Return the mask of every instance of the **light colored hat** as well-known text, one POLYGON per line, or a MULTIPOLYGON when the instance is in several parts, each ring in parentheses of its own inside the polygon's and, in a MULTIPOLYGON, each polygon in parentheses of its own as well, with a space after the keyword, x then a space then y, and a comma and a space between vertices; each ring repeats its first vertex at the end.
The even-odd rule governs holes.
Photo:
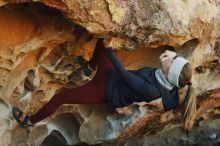
POLYGON ((188 59, 187 61, 185 58, 178 56, 172 63, 169 69, 168 78, 168 80, 169 82, 177 87, 179 87, 179 76, 182 69, 185 64, 188 63, 188 59))

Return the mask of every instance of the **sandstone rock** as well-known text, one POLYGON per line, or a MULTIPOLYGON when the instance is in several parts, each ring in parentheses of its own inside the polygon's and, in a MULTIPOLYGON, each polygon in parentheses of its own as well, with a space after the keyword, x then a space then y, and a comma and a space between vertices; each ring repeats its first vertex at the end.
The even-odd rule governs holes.
MULTIPOLYGON (((83 0, 70 1, 52 0, 40 0, 36 1, 24 0, 14 0, 6 1, 0 0, 0 73, 0 111, 0 130, 0 142, 1 146, 42 145, 56 145, 51 140, 55 140, 57 145, 85 145, 90 144, 115 145, 219 145, 219 137, 220 75, 220 53, 219 49, 220 35, 220 4, 218 0, 182 1, 164 0, 160 1, 140 0, 130 0, 126 1, 120 0, 95 0, 91 1, 83 0), (166 49, 173 50, 186 58, 191 62, 193 69, 193 77, 192 82, 196 92, 197 100, 197 119, 191 132, 185 133, 181 127, 181 119, 179 111, 164 112, 160 99, 150 103, 135 103, 127 107, 115 109, 108 105, 64 105, 51 116, 29 129, 23 129, 17 126, 11 115, 11 106, 18 106, 28 114, 34 113, 42 106, 55 94, 66 88, 75 88, 88 82, 83 76, 76 58, 81 55, 87 60, 91 59, 97 37, 114 36, 115 52, 127 69, 136 69, 144 66, 159 67, 160 63, 157 57, 166 49)), ((180 96, 183 97, 186 89, 180 89, 180 96)))
POLYGON ((78 122, 72 114, 68 113, 64 114, 63 114, 56 117, 49 122, 48 125, 49 132, 50 132, 55 129, 55 130, 60 131, 60 132, 66 139, 67 144, 71 145, 79 143, 80 141, 78 134, 79 130, 79 126, 80 126, 78 122))

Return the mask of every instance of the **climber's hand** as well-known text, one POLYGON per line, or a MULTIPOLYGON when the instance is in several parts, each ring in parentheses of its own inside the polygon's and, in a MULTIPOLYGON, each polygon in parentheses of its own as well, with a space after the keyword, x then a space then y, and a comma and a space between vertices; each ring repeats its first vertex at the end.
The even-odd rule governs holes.
POLYGON ((177 54, 177 53, 172 51, 166 50, 165 51, 165 52, 161 54, 159 58, 161 59, 159 60, 162 60, 168 58, 173 59, 177 54))
POLYGON ((113 47, 112 41, 112 37, 106 37, 103 41, 103 43, 106 49, 107 48, 113 47))

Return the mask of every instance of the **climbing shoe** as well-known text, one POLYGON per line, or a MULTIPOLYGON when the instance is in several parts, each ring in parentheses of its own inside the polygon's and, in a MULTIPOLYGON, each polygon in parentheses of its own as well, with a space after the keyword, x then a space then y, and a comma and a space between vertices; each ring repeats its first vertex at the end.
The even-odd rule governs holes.
POLYGON ((29 123, 31 123, 30 119, 30 116, 29 115, 25 115, 24 117, 23 113, 24 114, 20 109, 16 107, 12 107, 12 114, 15 119, 20 126, 24 128, 29 128, 29 127, 34 125, 29 123))

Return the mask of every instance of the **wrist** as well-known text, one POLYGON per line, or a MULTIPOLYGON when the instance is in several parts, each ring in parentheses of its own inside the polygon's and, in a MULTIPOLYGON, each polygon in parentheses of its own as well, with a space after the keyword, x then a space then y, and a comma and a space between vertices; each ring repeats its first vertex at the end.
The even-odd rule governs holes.
POLYGON ((110 44, 104 44, 105 48, 112 48, 112 45, 110 44))
POLYGON ((105 48, 108 48, 112 47, 112 38, 106 38, 108 39, 104 39, 103 42, 105 48))

